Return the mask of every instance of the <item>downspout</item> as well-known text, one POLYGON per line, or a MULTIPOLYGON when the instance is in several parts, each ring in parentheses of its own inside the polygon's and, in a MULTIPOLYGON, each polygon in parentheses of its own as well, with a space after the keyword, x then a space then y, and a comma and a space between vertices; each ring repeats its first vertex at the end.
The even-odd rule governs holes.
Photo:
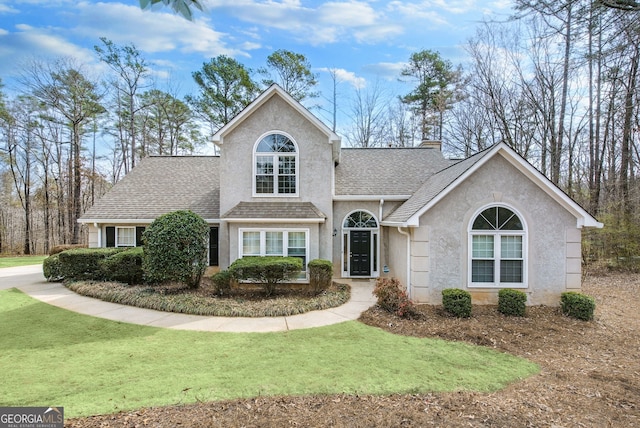
POLYGON ((384 199, 380 199, 379 208, 379 215, 378 217, 379 221, 382 221, 383 217, 383 211, 384 199))
POLYGON ((406 251, 407 257, 407 294, 410 299, 412 298, 411 277, 411 256, 410 252, 411 248, 411 239, 410 234, 407 229, 407 231, 403 231, 401 226, 398 226, 398 232, 403 235, 407 236, 407 247, 406 251))

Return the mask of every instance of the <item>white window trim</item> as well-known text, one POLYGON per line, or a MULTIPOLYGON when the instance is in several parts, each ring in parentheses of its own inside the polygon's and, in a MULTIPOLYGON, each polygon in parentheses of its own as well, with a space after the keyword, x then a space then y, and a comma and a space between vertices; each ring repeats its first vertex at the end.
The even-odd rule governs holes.
MULTIPOLYGON (((260 254, 252 255, 247 256, 255 257, 274 256, 272 255, 266 254, 266 232, 283 232, 283 257, 288 257, 288 233, 293 232, 305 232, 305 251, 306 263, 309 263, 309 237, 310 229, 300 228, 239 228, 238 233, 238 258, 242 258, 244 256, 243 251, 243 236, 244 232, 260 232, 260 254)), ((303 266, 303 271, 307 270, 306 266, 303 266)))
MULTIPOLYGON (((349 257, 345 260, 345 255, 351 253, 350 245, 351 241, 350 234, 351 230, 361 231, 368 230, 372 232, 371 237, 371 277, 376 278, 380 276, 380 267, 381 263, 380 256, 380 234, 380 222, 376 215, 370 211, 365 209, 356 209, 351 211, 342 219, 341 260, 341 277, 346 278, 351 278, 350 271, 351 269, 349 257), (353 214, 361 211, 370 214, 375 221, 376 221, 377 227, 368 227, 364 228, 348 227, 344 226, 346 220, 353 214), (345 240, 346 244, 347 248, 345 248, 345 240)), ((362 278, 359 276, 353 276, 353 278, 362 278)))
POLYGON ((132 248, 137 246, 136 237, 136 227, 134 226, 116 226, 115 229, 115 247, 126 248, 132 248), (122 229, 132 229, 133 231, 133 245, 120 245, 119 240, 119 235, 118 231, 122 229))
POLYGON ((501 289, 505 288, 522 289, 528 288, 528 227, 524 218, 519 211, 509 205, 497 203, 493 203, 484 206, 475 212, 475 214, 471 217, 468 228, 467 259, 468 278, 467 283, 469 288, 488 288, 501 289), (500 275, 501 245, 501 236, 522 236, 523 283, 503 283, 499 282, 500 275), (486 283, 472 282, 473 242, 473 236, 487 236, 489 235, 494 236, 494 279, 498 278, 497 282, 486 283), (477 230, 472 229, 475 219, 485 210, 492 207, 500 207, 508 209, 517 215, 523 226, 523 231, 477 230))
POLYGON ((252 193, 253 197, 299 197, 299 179, 300 175, 299 162, 299 146, 290 134, 279 130, 272 130, 261 135, 254 144, 252 155, 252 193), (274 156, 274 193, 258 193, 256 188, 257 164, 256 160, 257 156, 274 156), (279 161, 278 157, 281 155, 290 156, 295 156, 295 177, 296 193, 278 193, 278 169, 279 161), (280 134, 285 136, 294 144, 296 151, 295 153, 264 152, 257 152, 258 145, 267 135, 280 134))

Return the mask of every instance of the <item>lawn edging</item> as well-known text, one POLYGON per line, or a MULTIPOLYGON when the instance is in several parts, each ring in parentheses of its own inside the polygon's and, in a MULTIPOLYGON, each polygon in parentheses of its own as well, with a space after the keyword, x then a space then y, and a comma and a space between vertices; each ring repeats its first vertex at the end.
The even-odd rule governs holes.
POLYGON ((240 298, 227 297, 223 298, 211 295, 204 295, 189 293, 162 293, 166 289, 150 286, 129 286, 125 284, 110 282, 77 281, 64 283, 66 287, 75 293, 109 302, 155 310, 193 315, 231 317, 274 317, 298 315, 312 311, 334 308, 342 305, 348 302, 351 294, 349 284, 335 284, 328 289, 315 296, 293 298, 285 296, 277 296, 259 301, 244 300, 240 298))

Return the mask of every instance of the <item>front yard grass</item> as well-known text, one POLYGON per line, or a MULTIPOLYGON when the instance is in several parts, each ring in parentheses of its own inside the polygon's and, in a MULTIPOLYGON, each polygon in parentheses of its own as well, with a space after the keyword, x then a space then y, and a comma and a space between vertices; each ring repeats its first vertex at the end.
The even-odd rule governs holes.
POLYGON ((20 256, 4 257, 0 257, 0 268, 21 266, 41 264, 47 256, 43 255, 37 255, 35 256, 20 256))
POLYGON ((12 289, 0 291, 0 366, 4 375, 0 390, 0 406, 63 406, 67 418, 115 412, 143 407, 271 395, 352 394, 385 394, 467 390, 488 392, 500 389, 510 383, 536 373, 539 367, 527 360, 481 347, 439 340, 399 336, 353 321, 320 328, 276 333, 257 333, 245 334, 180 331, 120 323, 79 314, 50 306, 12 289))

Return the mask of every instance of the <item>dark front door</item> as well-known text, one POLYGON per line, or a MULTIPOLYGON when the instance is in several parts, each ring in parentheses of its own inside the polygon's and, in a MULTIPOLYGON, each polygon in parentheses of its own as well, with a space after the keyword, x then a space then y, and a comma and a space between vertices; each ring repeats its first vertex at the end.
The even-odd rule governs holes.
POLYGON ((218 232, 218 227, 211 227, 209 237, 209 266, 219 266, 219 258, 218 239, 219 241, 218 232))
POLYGON ((360 231, 352 230, 350 233, 350 276, 371 276, 371 231, 360 231))

